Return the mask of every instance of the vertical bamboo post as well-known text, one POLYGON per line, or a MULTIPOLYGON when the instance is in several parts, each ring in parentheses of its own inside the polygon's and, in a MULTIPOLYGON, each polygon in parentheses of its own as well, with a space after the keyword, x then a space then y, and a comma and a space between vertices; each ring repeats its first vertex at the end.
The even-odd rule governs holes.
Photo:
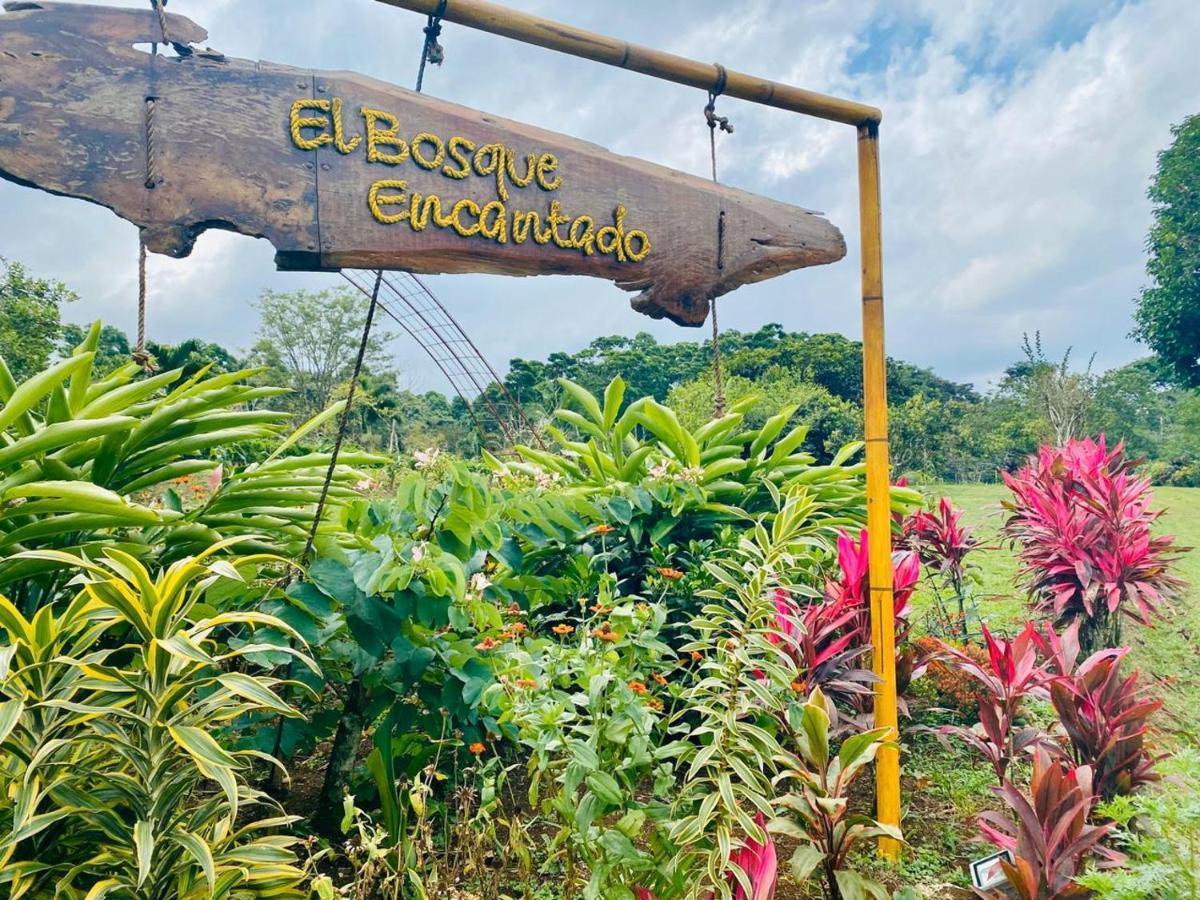
MULTIPOLYGON (((888 420, 883 302, 881 212, 878 123, 870 122, 858 126, 858 165, 861 239, 864 395, 867 483, 867 518, 869 538, 869 578, 873 669, 878 678, 875 701, 875 726, 890 729, 890 738, 898 741, 893 582, 891 552, 890 478, 888 444, 888 420)), ((876 761, 876 789, 877 817, 880 822, 899 827, 901 810, 899 752, 896 746, 881 749, 876 761)), ((879 853, 890 860, 899 859, 900 843, 887 837, 880 840, 879 853)))

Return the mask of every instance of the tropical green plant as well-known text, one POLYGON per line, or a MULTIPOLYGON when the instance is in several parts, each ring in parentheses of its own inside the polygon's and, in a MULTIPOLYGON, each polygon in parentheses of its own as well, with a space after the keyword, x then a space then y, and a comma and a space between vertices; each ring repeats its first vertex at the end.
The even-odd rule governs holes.
POLYGON ((430 477, 412 472, 396 481, 392 500, 357 500, 332 513, 307 581, 291 584, 286 596, 263 608, 289 623, 309 640, 326 674, 313 688, 341 694, 340 708, 312 728, 287 720, 258 734, 259 748, 288 756, 335 731, 316 821, 320 831, 335 835, 341 799, 351 778, 361 737, 375 721, 388 732, 386 765, 400 759, 402 773, 412 777, 430 761, 439 741, 460 732, 460 750, 500 728, 479 700, 493 679, 492 666, 477 645, 481 634, 502 631, 503 620, 485 570, 494 570, 501 537, 497 505, 486 480, 460 463, 448 462, 430 477))
POLYGON ((645 830, 660 827, 667 814, 675 781, 671 760, 674 744, 665 738, 664 714, 680 690, 670 680, 676 655, 656 637, 666 620, 666 607, 601 593, 578 626, 558 623, 547 636, 527 637, 503 653, 507 664, 490 692, 506 710, 499 721, 515 727, 519 741, 529 749, 530 802, 558 826, 551 844, 554 857, 563 857, 566 895, 571 896, 584 880, 583 897, 607 896, 653 881, 666 862, 662 841, 652 841, 648 850, 635 845, 645 830))
MULTIPOLYGON (((111 545, 141 559, 169 561, 199 551, 228 535, 256 535, 266 548, 298 556, 314 513, 330 456, 324 453, 298 453, 299 443, 340 410, 334 406, 285 436, 289 415, 257 407, 285 390, 247 384, 255 369, 210 376, 205 368, 177 384, 178 369, 143 378, 140 367, 130 363, 99 379, 92 370, 101 330, 97 322, 73 354, 17 385, 0 358, 0 587, 29 615, 47 598, 60 595, 65 575, 58 559, 18 555, 21 550, 49 549, 94 554, 111 545), (275 448, 260 462, 239 466, 221 458, 234 448, 254 441, 270 441, 275 448), (210 480, 208 494, 200 499, 180 497, 173 481, 202 473, 210 480)), ((353 486, 364 476, 347 467, 378 462, 378 457, 344 452, 330 488, 329 501, 335 506, 356 495, 353 486)))
POLYGON ((826 900, 848 900, 870 896, 883 900, 891 896, 881 885, 849 868, 849 854, 860 841, 886 836, 901 841, 900 830, 850 810, 848 788, 887 743, 888 728, 871 729, 846 738, 835 753, 831 748, 829 702, 816 688, 803 706, 791 705, 787 717, 790 745, 796 747, 796 755, 776 778, 776 784, 795 783, 794 789, 776 798, 776 805, 792 813, 769 821, 767 830, 794 838, 799 844, 791 859, 791 871, 796 880, 803 883, 819 870, 826 900))
POLYGON ((1081 885, 1110 900, 1197 900, 1200 896, 1200 751, 1189 748, 1173 754, 1159 765, 1165 782, 1162 787, 1132 795, 1119 796, 1096 807, 1096 816, 1118 825, 1112 841, 1128 855, 1124 867, 1090 872, 1076 879, 1081 885))
MULTIPOLYGON (((240 541, 230 538, 197 556, 181 559, 156 575, 125 551, 110 546, 95 560, 54 551, 34 551, 23 556, 67 565, 80 589, 67 603, 45 605, 30 619, 0 596, 0 739, 0 884, 8 885, 9 897, 123 898, 306 897, 291 835, 279 832, 294 820, 248 782, 253 762, 275 762, 260 752, 231 750, 213 737, 232 722, 255 711, 297 715, 278 695, 279 679, 248 671, 255 651, 254 631, 268 626, 300 639, 284 622, 261 613, 222 608, 221 598, 253 578, 261 565, 281 562, 261 555, 221 557, 240 541), (250 637, 237 649, 224 645, 221 637, 238 631, 250 637), (270 811, 266 818, 254 818, 259 808, 270 811)), ((300 650, 290 651, 304 665, 313 665, 300 650)))

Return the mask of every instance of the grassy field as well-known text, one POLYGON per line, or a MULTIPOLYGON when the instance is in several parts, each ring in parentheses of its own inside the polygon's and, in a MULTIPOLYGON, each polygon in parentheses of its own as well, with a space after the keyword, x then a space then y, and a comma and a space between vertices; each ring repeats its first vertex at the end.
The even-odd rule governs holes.
MULTIPOLYGON (((1183 555, 1177 571, 1190 585, 1168 613, 1151 628, 1127 624, 1125 634, 1133 646, 1129 664, 1157 683, 1166 703, 1160 726, 1165 736, 1200 744, 1200 594, 1200 549, 1183 555)), ((978 534, 993 550, 976 553, 982 577, 980 613, 990 626, 1006 631, 1023 620, 1025 613, 1024 597, 1016 584, 1017 564, 1010 550, 999 546, 998 532, 1002 519, 1000 503, 1008 491, 1001 485, 940 485, 927 489, 930 496, 947 496, 964 511, 966 521, 978 528, 978 534)), ((1156 506, 1166 512, 1160 520, 1160 530, 1173 535, 1181 546, 1200 548, 1200 488, 1160 488, 1155 491, 1156 506)))

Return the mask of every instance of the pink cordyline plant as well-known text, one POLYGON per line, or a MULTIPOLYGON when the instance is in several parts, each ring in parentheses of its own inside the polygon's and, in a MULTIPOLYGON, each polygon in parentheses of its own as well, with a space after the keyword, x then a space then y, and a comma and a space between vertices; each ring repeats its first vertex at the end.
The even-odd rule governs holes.
MULTIPOLYGON (((957 638, 967 638, 966 598, 967 556, 980 546, 980 542, 971 528, 961 523, 963 511, 955 508, 947 497, 939 500, 936 511, 919 510, 904 519, 902 523, 904 545, 917 553, 927 572, 936 576, 955 598, 958 609, 957 621, 948 622, 950 635, 957 638)), ((940 604, 942 594, 934 587, 940 604)))
POLYGON ((941 650, 962 672, 979 683, 979 728, 955 725, 942 726, 937 732, 944 743, 947 737, 954 736, 988 760, 1000 782, 1004 782, 1009 765, 1022 754, 1031 752, 1045 742, 1038 728, 1017 726, 1025 697, 1047 698, 1051 673, 1038 659, 1039 636, 1032 623, 1027 623, 1024 629, 1012 640, 995 639, 985 625, 982 630, 988 657, 987 666, 983 665, 959 649, 943 644, 941 650))
MULTIPOLYGON (((852 627, 856 634, 856 645, 870 646, 871 636, 868 574, 868 532, 863 528, 857 542, 844 530, 839 533, 837 544, 838 579, 827 581, 825 591, 826 603, 844 603, 854 608, 856 612, 852 627)), ((893 576, 893 605, 898 642, 908 634, 908 602, 916 586, 920 572, 918 555, 912 551, 900 550, 892 554, 893 576)))
POLYGON ((1098 439, 1071 440, 1064 448, 1042 447, 1017 474, 1003 474, 1013 498, 1004 504, 1010 514, 1003 533, 1020 547, 1021 567, 1038 612, 1052 616, 1060 627, 1080 620, 1080 643, 1085 653, 1120 644, 1122 616, 1147 625, 1165 602, 1178 593, 1182 583, 1168 569, 1180 550, 1169 536, 1151 534, 1159 513, 1150 510, 1152 495, 1149 480, 1134 474, 1134 463, 1125 458, 1123 443, 1109 451, 1103 435, 1098 439))
POLYGON ((746 843, 732 854, 731 861, 746 875, 750 885, 750 893, 747 893, 741 882, 730 872, 729 877, 734 886, 733 900, 774 900, 778 869, 777 852, 771 835, 766 832, 766 821, 761 812, 755 816, 755 822, 763 831, 766 836, 765 844, 760 844, 751 837, 747 837, 746 843))

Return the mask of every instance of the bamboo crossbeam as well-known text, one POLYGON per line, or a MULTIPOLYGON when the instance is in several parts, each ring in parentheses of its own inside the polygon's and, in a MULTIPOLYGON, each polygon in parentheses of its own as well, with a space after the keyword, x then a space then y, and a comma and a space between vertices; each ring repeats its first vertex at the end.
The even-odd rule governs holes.
MULTIPOLYGON (((481 0, 448 0, 443 16, 444 20, 556 51, 705 90, 714 88, 717 78, 716 65, 641 46, 481 0)), ((727 69, 723 95, 855 126, 881 122, 882 112, 874 107, 727 69)), ((377 0, 388 5, 428 15, 437 11, 439 0, 377 0)))

